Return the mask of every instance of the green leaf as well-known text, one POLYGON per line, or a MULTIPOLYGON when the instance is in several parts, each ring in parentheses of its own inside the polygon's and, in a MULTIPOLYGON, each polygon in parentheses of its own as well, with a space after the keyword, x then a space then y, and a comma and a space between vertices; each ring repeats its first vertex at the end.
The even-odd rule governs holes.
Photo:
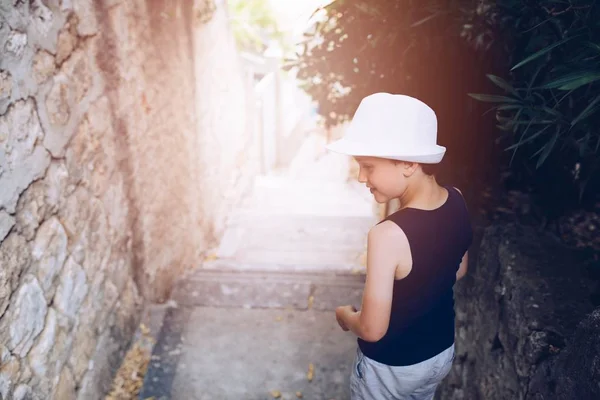
POLYGON ((558 111, 556 109, 545 106, 541 106, 543 107, 534 107, 534 109, 539 109, 549 114, 558 118, 563 118, 563 114, 562 114, 558 111))
POLYGON ((557 130, 551 138, 546 144, 543 148, 543 151, 540 156, 537 162, 536 167, 537 168, 539 168, 544 162, 552 151, 558 139, 560 132, 560 126, 557 126, 557 130))
POLYGON ((509 104, 507 105, 501 105, 496 107, 497 110, 500 111, 504 111, 520 109, 524 106, 517 104, 509 104))
POLYGON ((416 27, 423 24, 428 21, 435 18, 442 13, 435 13, 412 24, 411 27, 412 28, 416 27))
POLYGON ((523 112, 524 108, 520 108, 515 114, 512 122, 513 124, 512 130, 514 134, 515 133, 517 132, 519 126, 515 123, 518 122, 520 117, 523 112))
POLYGON ((469 93, 468 95, 473 98, 477 100, 482 102, 503 103, 518 103, 518 99, 511 98, 511 97, 495 95, 469 93))
POLYGON ((599 95, 571 122, 571 126, 575 126, 578 123, 583 120, 597 111, 599 107, 597 107, 598 103, 600 103, 600 95, 599 95))
POLYGON ((524 139, 517 143, 510 146, 505 149, 506 151, 515 149, 527 143, 532 141, 538 137, 549 128, 553 125, 549 125, 544 128, 538 131, 525 139, 524 139))
POLYGON ((512 71, 538 58, 546 54, 551 51, 555 48, 569 41, 575 37, 574 36, 567 38, 563 39, 529 56, 523 60, 512 67, 510 71, 512 71))
POLYGON ((485 75, 495 84, 506 91, 515 95, 518 96, 517 92, 512 85, 511 86, 508 82, 501 78, 497 76, 490 74, 485 75))
POLYGON ((600 72, 596 71, 580 71, 578 72, 572 73, 559 78, 545 84, 540 87, 543 89, 550 89, 557 88, 560 90, 574 90, 582 86, 598 80, 600 80, 600 72))
MULTIPOLYGON (((510 161, 510 165, 512 165, 513 162, 517 152, 518 148, 522 143, 524 137, 531 126, 531 122, 525 129, 520 136, 519 141, 517 144, 519 146, 515 147, 515 151, 514 151, 510 161)), ((513 131, 516 132, 516 130, 513 131)))
POLYGON ((600 52, 600 45, 592 42, 589 42, 585 44, 590 48, 599 52, 600 52))

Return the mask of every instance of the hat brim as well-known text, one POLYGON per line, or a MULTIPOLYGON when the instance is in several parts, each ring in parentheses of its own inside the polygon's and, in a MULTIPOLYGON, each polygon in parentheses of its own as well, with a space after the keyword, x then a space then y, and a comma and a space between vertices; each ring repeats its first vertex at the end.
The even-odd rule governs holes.
POLYGON ((417 151, 412 151, 408 150, 391 153, 389 147, 373 144, 351 141, 345 138, 343 138, 324 146, 330 151, 351 156, 359 156, 383 158, 390 159, 428 164, 436 164, 442 161, 447 149, 443 146, 436 145, 417 151))

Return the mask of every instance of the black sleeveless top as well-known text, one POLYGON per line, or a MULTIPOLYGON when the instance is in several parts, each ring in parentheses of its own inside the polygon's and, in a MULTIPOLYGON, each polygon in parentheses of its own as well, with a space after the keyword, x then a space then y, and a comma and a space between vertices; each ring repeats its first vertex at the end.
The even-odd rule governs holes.
POLYGON ((449 194, 445 203, 439 208, 432 210, 423 210, 412 208, 405 208, 389 216, 381 222, 388 220, 397 224, 406 234, 410 246, 413 264, 412 269, 408 276, 394 282, 392 306, 389 327, 384 337, 377 342, 368 342, 358 338, 358 344, 364 355, 378 362, 393 366, 406 366, 424 361, 442 352, 454 343, 455 321, 453 287, 456 280, 456 274, 463 256, 471 244, 473 235, 468 212, 462 195, 453 187, 445 187, 449 194))

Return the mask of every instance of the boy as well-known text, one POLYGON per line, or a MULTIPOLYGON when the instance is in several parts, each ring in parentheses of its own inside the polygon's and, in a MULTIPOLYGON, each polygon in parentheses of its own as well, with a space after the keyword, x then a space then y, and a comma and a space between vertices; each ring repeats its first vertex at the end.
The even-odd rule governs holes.
POLYGON ((437 144, 437 119, 433 110, 421 101, 408 96, 376 93, 362 100, 343 138, 327 146, 329 150, 353 156, 360 165, 359 182, 367 184, 378 203, 385 203, 394 197, 399 199, 400 209, 373 227, 368 234, 367 273, 360 312, 348 305, 336 308, 336 319, 344 331, 351 331, 358 336, 358 346, 350 383, 351 400, 432 399, 439 384, 450 371, 454 357, 454 311, 453 284, 466 273, 469 247, 472 240, 472 231, 466 206, 461 194, 456 188, 440 186, 432 174, 430 165, 441 161, 447 149, 437 144))

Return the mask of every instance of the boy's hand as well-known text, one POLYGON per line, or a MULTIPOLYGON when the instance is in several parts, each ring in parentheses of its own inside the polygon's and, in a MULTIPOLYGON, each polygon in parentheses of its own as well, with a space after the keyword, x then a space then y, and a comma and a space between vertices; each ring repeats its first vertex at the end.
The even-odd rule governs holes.
POLYGON ((344 332, 347 332, 351 329, 348 329, 348 328, 336 314, 336 316, 335 318, 337 319, 338 323, 344 332))
POLYGON ((356 308, 350 305, 346 305, 348 306, 341 306, 336 308, 336 318, 338 323, 344 332, 345 331, 349 331, 349 329, 344 322, 344 316, 348 313, 353 313, 357 311, 356 308))

